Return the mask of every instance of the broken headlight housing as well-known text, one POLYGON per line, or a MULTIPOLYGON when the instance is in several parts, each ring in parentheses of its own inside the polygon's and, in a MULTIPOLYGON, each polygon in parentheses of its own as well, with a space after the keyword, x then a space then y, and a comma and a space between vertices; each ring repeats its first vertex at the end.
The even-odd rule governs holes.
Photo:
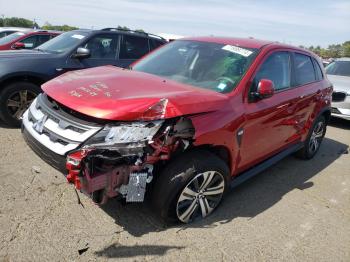
POLYGON ((158 121, 144 122, 140 122, 122 123, 115 125, 107 125, 100 131, 86 141, 83 148, 90 148, 92 147, 97 148, 104 147, 102 148, 110 147, 114 147, 119 145, 128 144, 138 144, 147 142, 151 141, 153 137, 158 131, 162 125, 164 121, 159 119, 158 121))

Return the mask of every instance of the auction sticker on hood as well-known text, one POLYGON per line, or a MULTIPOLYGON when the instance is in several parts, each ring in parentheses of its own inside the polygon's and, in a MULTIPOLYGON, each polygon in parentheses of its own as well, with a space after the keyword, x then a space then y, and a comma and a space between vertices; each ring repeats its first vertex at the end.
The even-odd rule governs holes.
POLYGON ((242 48, 237 46, 227 45, 225 45, 222 49, 230 52, 242 55, 242 56, 246 57, 250 56, 253 52, 247 49, 242 48))

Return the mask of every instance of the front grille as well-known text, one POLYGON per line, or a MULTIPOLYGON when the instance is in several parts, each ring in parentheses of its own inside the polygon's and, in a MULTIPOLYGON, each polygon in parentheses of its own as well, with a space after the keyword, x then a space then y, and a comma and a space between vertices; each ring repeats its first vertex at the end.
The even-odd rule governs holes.
POLYGON ((25 140, 32 150, 41 158, 50 165, 57 169, 58 170, 63 173, 66 173, 66 166, 65 168, 66 159, 65 157, 57 154, 47 148, 41 144, 33 137, 31 135, 26 129, 22 127, 22 130, 23 136, 25 140))
POLYGON ((23 117, 23 124, 25 129, 30 133, 34 140, 39 140, 39 143, 59 155, 65 156, 68 152, 77 148, 84 142, 102 128, 102 126, 76 117, 69 114, 60 108, 53 100, 49 99, 45 94, 42 94, 37 97, 23 117))
POLYGON ((340 102, 344 101, 346 97, 346 93, 342 92, 333 92, 332 97, 332 101, 335 102, 340 102))

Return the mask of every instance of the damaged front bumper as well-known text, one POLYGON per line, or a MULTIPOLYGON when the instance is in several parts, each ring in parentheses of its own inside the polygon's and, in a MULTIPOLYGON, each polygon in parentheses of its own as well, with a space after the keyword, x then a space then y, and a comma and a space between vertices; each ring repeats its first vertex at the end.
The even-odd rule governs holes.
POLYGON ((78 113, 70 111, 49 98, 43 93, 33 103, 23 116, 22 132, 25 139, 32 149, 47 162, 62 172, 67 174, 67 180, 75 185, 75 187, 90 196, 97 203, 105 203, 107 199, 119 195, 125 197, 127 202, 142 202, 145 194, 146 184, 151 182, 153 177, 153 166, 159 162, 169 160, 171 155, 178 149, 186 149, 189 145, 194 134, 194 130, 191 121, 183 118, 171 121, 165 125, 165 121, 161 120, 145 122, 119 123, 111 123, 97 124, 86 119, 78 113))

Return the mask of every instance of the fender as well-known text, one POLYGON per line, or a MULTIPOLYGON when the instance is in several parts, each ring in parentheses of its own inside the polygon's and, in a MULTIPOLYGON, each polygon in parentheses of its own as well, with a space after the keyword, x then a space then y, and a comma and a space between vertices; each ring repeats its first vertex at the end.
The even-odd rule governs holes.
POLYGON ((50 77, 44 74, 37 73, 33 72, 24 71, 20 72, 17 72, 8 74, 1 77, 0 78, 0 90, 8 83, 18 79, 21 80, 26 80, 26 81, 31 78, 36 80, 37 83, 38 81, 40 85, 44 83, 50 79, 50 77))

